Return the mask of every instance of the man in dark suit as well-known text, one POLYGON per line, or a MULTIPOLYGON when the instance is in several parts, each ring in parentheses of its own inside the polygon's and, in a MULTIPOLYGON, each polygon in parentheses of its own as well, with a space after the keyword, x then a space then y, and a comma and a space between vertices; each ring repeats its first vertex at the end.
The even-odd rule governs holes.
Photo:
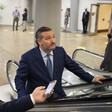
POLYGON ((25 111, 30 109, 34 107, 35 103, 37 103, 44 102, 48 96, 44 94, 45 92, 45 87, 39 87, 35 89, 32 94, 28 95, 25 96, 15 100, 8 102, 4 104, 0 104, 0 112, 25 112, 25 111))
POLYGON ((88 12, 86 7, 85 10, 83 13, 82 19, 83 29, 83 34, 86 34, 87 33, 87 29, 89 18, 89 10, 88 12))
POLYGON ((104 59, 101 64, 100 67, 101 70, 106 70, 104 71, 112 72, 112 37, 110 37, 109 43, 108 43, 106 48, 105 51, 104 59))
POLYGON ((98 77, 94 78, 93 76, 86 72, 73 60, 67 55, 64 49, 64 48, 55 46, 56 42, 55 37, 55 35, 51 28, 46 27, 42 27, 38 29, 36 33, 36 41, 38 45, 38 46, 30 50, 24 54, 23 54, 19 64, 19 67, 17 71, 17 76, 16 74, 15 80, 16 88, 18 93, 18 97, 25 96, 23 95, 29 94, 38 86, 47 86, 51 80, 58 80, 54 89, 54 93, 51 97, 51 99, 56 97, 59 98, 65 97, 66 95, 62 87, 62 75, 64 68, 64 67, 72 72, 84 80, 90 83, 93 82, 103 83, 99 80, 105 78, 103 77, 98 77), (47 69, 49 68, 52 68, 52 70, 47 69), (49 66, 51 65, 51 67, 47 67, 49 66), (49 59, 48 57, 49 54, 49 59), (49 64, 50 62, 50 65, 49 64))

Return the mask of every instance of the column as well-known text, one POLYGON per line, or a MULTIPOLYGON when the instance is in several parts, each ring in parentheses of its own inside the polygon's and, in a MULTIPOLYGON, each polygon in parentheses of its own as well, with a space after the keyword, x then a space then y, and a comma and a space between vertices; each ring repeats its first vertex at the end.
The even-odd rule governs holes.
POLYGON ((60 25, 61 21, 61 0, 35 0, 34 2, 35 8, 34 6, 35 15, 34 19, 35 33, 39 27, 45 26, 50 27, 54 31, 56 39, 56 44, 59 45, 60 45, 60 27, 61 23, 60 25))
POLYGON ((70 14, 70 23, 69 30, 72 32, 77 31, 78 27, 78 18, 79 4, 79 0, 71 0, 70 14))
POLYGON ((28 22, 32 22, 32 0, 28 0, 28 22))

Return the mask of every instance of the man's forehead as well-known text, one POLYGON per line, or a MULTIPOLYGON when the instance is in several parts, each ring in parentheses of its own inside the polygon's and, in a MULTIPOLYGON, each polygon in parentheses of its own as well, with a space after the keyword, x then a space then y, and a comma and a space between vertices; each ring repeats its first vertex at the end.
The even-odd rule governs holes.
POLYGON ((41 34, 48 36, 46 35, 54 35, 54 33, 51 29, 51 31, 46 31, 41 34))

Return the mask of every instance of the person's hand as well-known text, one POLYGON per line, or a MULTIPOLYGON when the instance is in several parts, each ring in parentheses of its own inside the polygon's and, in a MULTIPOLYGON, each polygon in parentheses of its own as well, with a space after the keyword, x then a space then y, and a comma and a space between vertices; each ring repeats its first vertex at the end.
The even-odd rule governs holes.
POLYGON ((94 83, 98 83, 102 84, 102 81, 100 80, 105 79, 107 78, 103 77, 95 77, 93 81, 94 83))
POLYGON ((45 92, 45 87, 43 86, 39 86, 41 87, 38 87, 33 91, 32 96, 35 102, 36 103, 40 103, 45 101, 46 100, 48 96, 44 94, 45 92))

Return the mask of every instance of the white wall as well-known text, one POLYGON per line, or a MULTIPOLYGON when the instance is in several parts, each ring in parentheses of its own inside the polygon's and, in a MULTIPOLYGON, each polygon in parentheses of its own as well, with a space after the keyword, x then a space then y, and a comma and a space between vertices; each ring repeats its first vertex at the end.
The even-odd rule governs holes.
MULTIPOLYGON (((64 27, 64 16, 66 9, 66 8, 70 8, 71 0, 62 0, 61 13, 61 27, 64 27)), ((69 20, 69 22, 70 22, 70 21, 69 20)), ((68 26, 69 28, 69 25, 68 26)))
POLYGON ((97 4, 97 1, 99 0, 79 0, 79 10, 78 15, 79 13, 78 18, 78 30, 82 30, 83 29, 82 26, 82 17, 83 11, 86 9, 84 8, 88 8, 88 12, 89 10, 90 12, 91 4, 97 4))
POLYGON ((27 5, 27 0, 0 0, 0 4, 1 3, 5 6, 7 7, 3 10, 1 11, 0 9, 0 16, 1 14, 0 21, 0 25, 12 25, 13 21, 12 13, 16 6, 20 8, 18 8, 20 12, 21 17, 20 15, 20 20, 19 24, 23 23, 22 22, 22 16, 24 8, 27 8, 28 4, 27 5))

